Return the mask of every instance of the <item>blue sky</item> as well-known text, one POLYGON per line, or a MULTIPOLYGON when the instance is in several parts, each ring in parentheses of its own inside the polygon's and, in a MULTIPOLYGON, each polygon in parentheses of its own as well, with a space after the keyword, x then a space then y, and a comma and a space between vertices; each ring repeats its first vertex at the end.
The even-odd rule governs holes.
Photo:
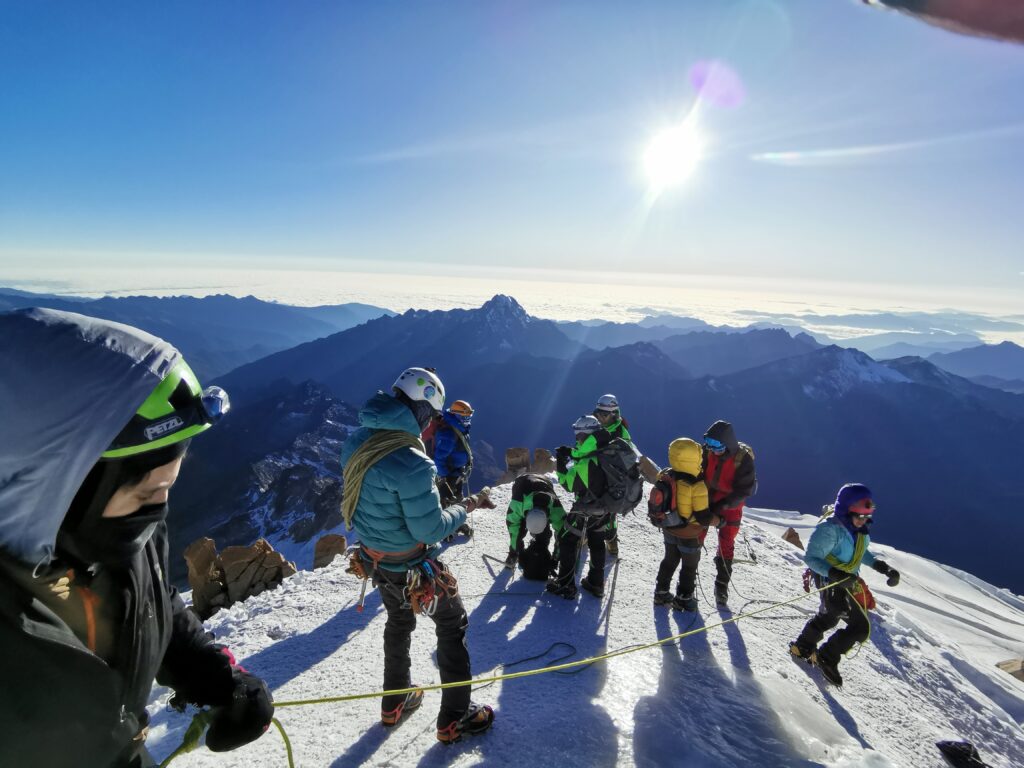
POLYGON ((12 269, 164 266, 341 269, 353 263, 386 271, 412 261, 450 274, 496 266, 663 274, 849 282, 862 292, 872 285, 943 286, 945 294, 999 295, 1003 307, 1024 296, 1024 46, 960 36, 849 0, 613 2, 285 3, 235 2, 158 4, 5 2, 0 5, 0 275, 12 269), (650 138, 695 109, 707 150, 689 181, 652 201, 639 161, 650 138), (724 63, 740 79, 743 103, 719 107, 693 89, 692 67, 708 59, 724 63))

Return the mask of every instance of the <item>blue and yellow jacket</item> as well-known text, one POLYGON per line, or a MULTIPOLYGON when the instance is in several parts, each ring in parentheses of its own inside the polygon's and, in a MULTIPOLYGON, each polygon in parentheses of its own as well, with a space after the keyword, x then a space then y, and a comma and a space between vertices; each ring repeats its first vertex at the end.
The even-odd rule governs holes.
POLYGON ((816 527, 810 538, 803 558, 808 567, 820 576, 827 577, 831 564, 828 559, 830 554, 838 562, 837 566, 857 576, 861 565, 872 566, 876 557, 866 548, 871 542, 868 534, 857 534, 864 537, 865 550, 862 559, 850 569, 842 568, 841 564, 849 563, 854 557, 856 546, 854 537, 836 516, 821 523, 816 527))

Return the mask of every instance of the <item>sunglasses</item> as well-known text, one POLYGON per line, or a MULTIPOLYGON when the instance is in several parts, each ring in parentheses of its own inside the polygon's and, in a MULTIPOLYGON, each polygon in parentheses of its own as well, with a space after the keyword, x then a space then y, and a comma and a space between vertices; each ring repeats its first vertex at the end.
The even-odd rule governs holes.
POLYGON ((726 446, 721 442, 712 438, 704 438, 704 444, 711 449, 716 451, 720 450, 724 450, 726 446))
POLYGON ((872 515, 870 513, 866 514, 851 513, 850 515, 851 519, 862 521, 866 521, 871 519, 872 515))

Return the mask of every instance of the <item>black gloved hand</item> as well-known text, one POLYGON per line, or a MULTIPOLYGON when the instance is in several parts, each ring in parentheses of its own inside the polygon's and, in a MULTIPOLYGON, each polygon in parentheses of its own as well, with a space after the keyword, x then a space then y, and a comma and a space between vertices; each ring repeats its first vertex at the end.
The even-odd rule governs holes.
POLYGON ((829 582, 833 584, 846 580, 851 575, 835 567, 830 567, 828 574, 829 582))
POLYGON ((211 723, 206 735, 206 745, 211 751, 219 752, 229 751, 249 743, 260 737, 268 728, 274 713, 271 695, 264 681, 236 667, 234 673, 236 681, 230 702, 214 709, 211 723))
POLYGON ((571 456, 572 448, 566 445, 562 445, 557 447, 555 453, 556 458, 563 461, 567 461, 571 456))
POLYGON ((896 587, 900 581, 900 573, 894 569, 884 561, 876 559, 872 565, 873 569, 883 575, 887 576, 887 585, 891 587, 896 587))

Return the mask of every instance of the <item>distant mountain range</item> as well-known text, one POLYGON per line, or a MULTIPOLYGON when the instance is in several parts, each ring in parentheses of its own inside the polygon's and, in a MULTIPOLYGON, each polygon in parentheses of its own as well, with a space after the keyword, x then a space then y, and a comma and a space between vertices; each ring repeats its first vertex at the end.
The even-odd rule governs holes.
POLYGON ((37 306, 71 311, 135 326, 167 340, 180 349, 202 381, 208 379, 275 352, 358 325, 369 319, 391 314, 389 310, 364 304, 353 303, 333 306, 298 307, 262 301, 251 296, 242 298, 220 295, 198 298, 185 296, 169 297, 138 296, 92 299, 76 297, 64 298, 0 288, 0 311, 24 307, 37 306))
MULTIPOLYGON (((663 466, 668 443, 679 435, 699 438, 714 419, 727 418, 756 452, 759 482, 755 505, 816 512, 846 480, 867 482, 880 503, 876 533, 880 539, 972 571, 996 583, 1024 591, 1024 579, 1015 559, 1024 527, 1024 488, 1017 479, 1024 460, 1024 395, 992 389, 914 355, 880 363, 860 351, 821 344, 809 335, 772 328, 685 331, 654 324, 655 338, 605 347, 604 341, 630 337, 629 324, 611 324, 597 349, 584 344, 584 331, 608 324, 570 326, 531 317, 512 297, 496 296, 479 308, 382 315, 336 333, 323 333, 324 315, 340 309, 314 308, 311 316, 293 308, 245 299, 112 300, 72 304, 75 312, 145 307, 155 332, 178 344, 182 338, 217 356, 217 346, 191 334, 212 325, 218 307, 251 312, 253 323, 243 337, 266 345, 260 329, 277 316, 294 332, 321 335, 243 365, 215 379, 231 393, 235 410, 224 424, 197 440, 175 494, 175 549, 212 528, 223 543, 237 543, 261 534, 300 540, 336 523, 338 486, 337 448, 356 422, 356 409, 378 389, 387 391, 401 369, 413 365, 435 366, 447 386, 449 400, 468 399, 476 409, 471 437, 477 453, 474 487, 496 480, 506 446, 553 447, 572 442, 571 423, 608 391, 617 394, 639 449, 663 466), (985 538, 985 547, 964 547, 967 530, 985 538), (195 310, 183 321, 177 315, 183 308, 195 310)), ((975 377, 997 370, 1010 377, 1019 347, 1009 344, 934 357, 975 377)), ((142 325, 125 311, 112 318, 142 325)), ((223 367, 224 358, 210 360, 210 367, 223 367)))
POLYGON ((978 346, 953 352, 934 354, 928 357, 928 361, 953 373, 966 377, 991 376, 1006 380, 1024 379, 1024 348, 1006 340, 999 344, 978 346))

